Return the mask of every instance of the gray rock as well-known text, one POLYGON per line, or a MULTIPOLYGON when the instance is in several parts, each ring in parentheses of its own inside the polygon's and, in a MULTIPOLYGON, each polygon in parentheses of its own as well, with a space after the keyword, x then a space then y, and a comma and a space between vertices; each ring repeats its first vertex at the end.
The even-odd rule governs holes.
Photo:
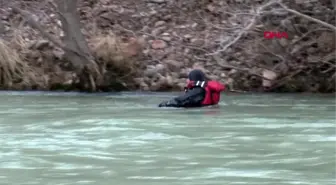
POLYGON ((186 83, 178 83, 177 85, 180 90, 184 90, 184 88, 186 85, 186 83))
POLYGON ((316 52, 317 50, 318 49, 314 48, 311 47, 307 49, 307 52, 310 54, 312 54, 316 52))
POLYGON ((151 80, 149 77, 144 77, 144 81, 147 85, 150 84, 151 80))
POLYGON ((170 14, 167 15, 162 18, 164 20, 168 20, 172 19, 172 15, 170 14))
POLYGON ((191 68, 186 68, 186 71, 185 72, 187 76, 188 76, 188 75, 191 71, 195 69, 199 69, 202 70, 202 69, 197 67, 193 67, 191 68))
POLYGON ((163 3, 167 1, 165 0, 147 0, 148 2, 153 3, 163 3))
POLYGON ((63 59, 65 53, 63 51, 59 50, 53 50, 52 52, 55 58, 60 60, 63 59))
POLYGON ((173 86, 174 82, 173 84, 173 77, 168 75, 167 77, 166 75, 166 84, 169 86, 173 86))
POLYGON ((194 38, 195 39, 191 39, 191 43, 196 46, 202 46, 206 43, 204 42, 206 41, 198 39, 194 38))
POLYGON ((232 75, 238 72, 236 69, 232 69, 229 71, 229 75, 232 75))
POLYGON ((205 64, 206 67, 210 67, 214 65, 213 61, 207 61, 205 64))
POLYGON ((215 75, 209 75, 209 78, 212 80, 219 80, 220 79, 219 76, 215 75))
POLYGON ((144 83, 144 78, 134 78, 134 82, 140 85, 142 83, 144 83))
POLYGON ((268 70, 264 69, 263 72, 262 76, 267 79, 263 79, 262 82, 262 86, 265 87, 271 87, 272 85, 272 81, 276 79, 277 78, 277 74, 273 71, 268 70), (268 79, 270 80, 265 80, 268 79))
POLYGON ((171 76, 173 79, 178 79, 179 78, 179 74, 177 72, 173 72, 172 71, 171 76))
POLYGON ((172 40, 172 38, 168 36, 164 36, 162 37, 161 38, 161 39, 168 42, 172 40))
POLYGON ((167 47, 167 43, 165 41, 161 40, 154 40, 152 43, 152 48, 155 49, 163 49, 167 47))
POLYGON ((283 38, 279 40, 279 44, 283 47, 287 47, 288 45, 288 39, 284 38, 283 38))
POLYGON ((177 71, 181 69, 182 65, 180 62, 173 60, 166 60, 165 62, 170 70, 175 71, 177 71))
POLYGON ((221 71, 217 69, 214 69, 213 72, 214 75, 218 75, 218 77, 221 73, 221 71))
POLYGON ((214 12, 216 8, 215 7, 214 5, 210 4, 206 7, 208 11, 213 12, 214 12))
POLYGON ((185 37, 184 38, 188 39, 192 38, 192 35, 191 34, 187 34, 183 36, 185 37))
POLYGON ((156 83, 157 82, 152 82, 150 86, 149 87, 150 90, 152 91, 156 91, 160 89, 160 84, 156 83))
POLYGON ((140 85, 141 88, 148 87, 148 86, 145 82, 141 82, 140 85))
POLYGON ((167 84, 167 80, 166 77, 162 76, 160 76, 157 82, 158 85, 162 86, 167 84))
POLYGON ((161 26, 163 27, 159 27, 152 30, 151 34, 155 36, 157 36, 161 34, 166 28, 167 27, 161 26))
POLYGON ((158 21, 153 25, 156 27, 162 26, 167 22, 163 21, 158 21))
POLYGON ((144 72, 144 76, 147 77, 152 77, 156 75, 157 74, 157 70, 154 68, 147 68, 144 72))
POLYGON ((149 91, 150 90, 148 86, 144 87, 143 86, 142 90, 147 91, 149 91))
POLYGON ((179 74, 179 78, 187 78, 188 76, 188 71, 186 69, 182 69, 179 74))
POLYGON ((185 85, 187 81, 187 78, 180 78, 179 80, 178 78, 179 83, 183 83, 185 85))
POLYGON ((180 81, 179 78, 173 78, 173 84, 177 84, 181 82, 180 81))
POLYGON ((158 74, 163 74, 165 70, 165 66, 162 64, 157 64, 155 67, 156 70, 158 74))

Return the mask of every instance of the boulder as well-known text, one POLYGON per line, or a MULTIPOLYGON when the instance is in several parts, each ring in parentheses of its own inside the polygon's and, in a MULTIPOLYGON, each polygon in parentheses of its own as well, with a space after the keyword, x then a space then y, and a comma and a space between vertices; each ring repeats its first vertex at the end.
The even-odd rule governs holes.
POLYGON ((154 66, 150 65, 148 66, 147 67, 147 68, 144 72, 144 76, 146 77, 150 77, 148 78, 152 77, 157 74, 157 71, 154 66))
POLYGON ((159 27, 164 25, 166 22, 164 21, 157 21, 154 25, 155 27, 159 27))
POLYGON ((171 86, 175 85, 174 84, 173 81, 173 77, 168 75, 166 77, 166 85, 171 86))
POLYGON ((161 38, 161 39, 168 42, 172 40, 173 39, 169 36, 164 36, 162 37, 161 38))
POLYGON ((153 66, 155 65, 148 65, 146 70, 144 72, 144 76, 150 78, 151 78, 164 73, 165 71, 165 66, 162 64, 156 64, 158 65, 153 66))
POLYGON ((144 78, 134 78, 134 81, 135 83, 141 85, 139 84, 144 83, 144 78))
POLYGON ((177 84, 177 88, 178 86, 179 90, 183 91, 181 90, 184 90, 184 87, 187 85, 185 83, 181 83, 181 82, 177 84))
POLYGON ((272 85, 272 81, 276 79, 277 75, 275 72, 265 69, 264 68, 262 75, 264 78, 268 78, 262 80, 262 86, 265 88, 271 87, 272 85), (270 80, 266 80, 268 79, 269 79, 270 80))
POLYGON ((165 41, 161 40, 154 40, 152 43, 152 48, 155 49, 163 49, 167 47, 167 43, 165 41))
POLYGON ((183 64, 175 60, 167 60, 165 61, 164 61, 167 65, 170 70, 173 71, 179 71, 183 65, 183 64))
POLYGON ((165 71, 165 67, 166 69, 165 65, 161 64, 157 64, 155 67, 156 70, 158 74, 163 74, 165 71))
POLYGON ((152 91, 156 91, 160 89, 160 84, 156 83, 157 82, 152 82, 150 86, 149 87, 150 90, 152 91))

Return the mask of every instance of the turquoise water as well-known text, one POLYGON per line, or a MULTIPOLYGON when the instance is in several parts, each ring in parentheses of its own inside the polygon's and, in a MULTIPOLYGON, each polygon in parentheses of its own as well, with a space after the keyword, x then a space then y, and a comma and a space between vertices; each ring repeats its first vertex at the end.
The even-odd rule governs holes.
POLYGON ((7 93, 0 93, 0 184, 29 185, 37 184, 46 185, 86 184, 103 185, 117 184, 122 185, 224 185, 228 184, 275 185, 301 184, 308 185, 332 185, 336 183, 335 172, 335 100, 334 96, 310 95, 255 95, 223 94, 219 107, 195 109, 156 108, 156 104, 173 96, 169 93, 153 94, 122 93, 113 95, 106 94, 98 95, 47 93, 7 93))

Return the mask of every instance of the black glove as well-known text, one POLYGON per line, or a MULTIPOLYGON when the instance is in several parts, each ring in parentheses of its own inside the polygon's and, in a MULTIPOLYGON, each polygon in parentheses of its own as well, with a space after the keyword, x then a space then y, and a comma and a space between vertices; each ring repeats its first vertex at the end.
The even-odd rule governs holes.
POLYGON ((163 102, 158 105, 158 107, 178 107, 178 103, 175 99, 171 99, 173 100, 165 101, 163 102))

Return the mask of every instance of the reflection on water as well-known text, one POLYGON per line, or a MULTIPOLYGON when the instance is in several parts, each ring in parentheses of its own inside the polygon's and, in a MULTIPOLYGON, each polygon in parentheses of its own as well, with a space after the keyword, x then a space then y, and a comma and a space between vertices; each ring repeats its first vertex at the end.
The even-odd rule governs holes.
POLYGON ((100 95, 47 94, 3 93, 0 97, 0 173, 0 184, 72 184, 97 184, 101 185, 118 184, 161 185, 184 184, 197 185, 212 184, 221 185, 225 184, 286 185, 292 184, 319 185, 331 185, 336 183, 335 178, 335 101, 332 97, 312 96, 277 95, 223 95, 222 101, 219 107, 196 109, 159 109, 155 106, 163 99, 169 98, 169 94, 147 95, 136 94, 100 95))

